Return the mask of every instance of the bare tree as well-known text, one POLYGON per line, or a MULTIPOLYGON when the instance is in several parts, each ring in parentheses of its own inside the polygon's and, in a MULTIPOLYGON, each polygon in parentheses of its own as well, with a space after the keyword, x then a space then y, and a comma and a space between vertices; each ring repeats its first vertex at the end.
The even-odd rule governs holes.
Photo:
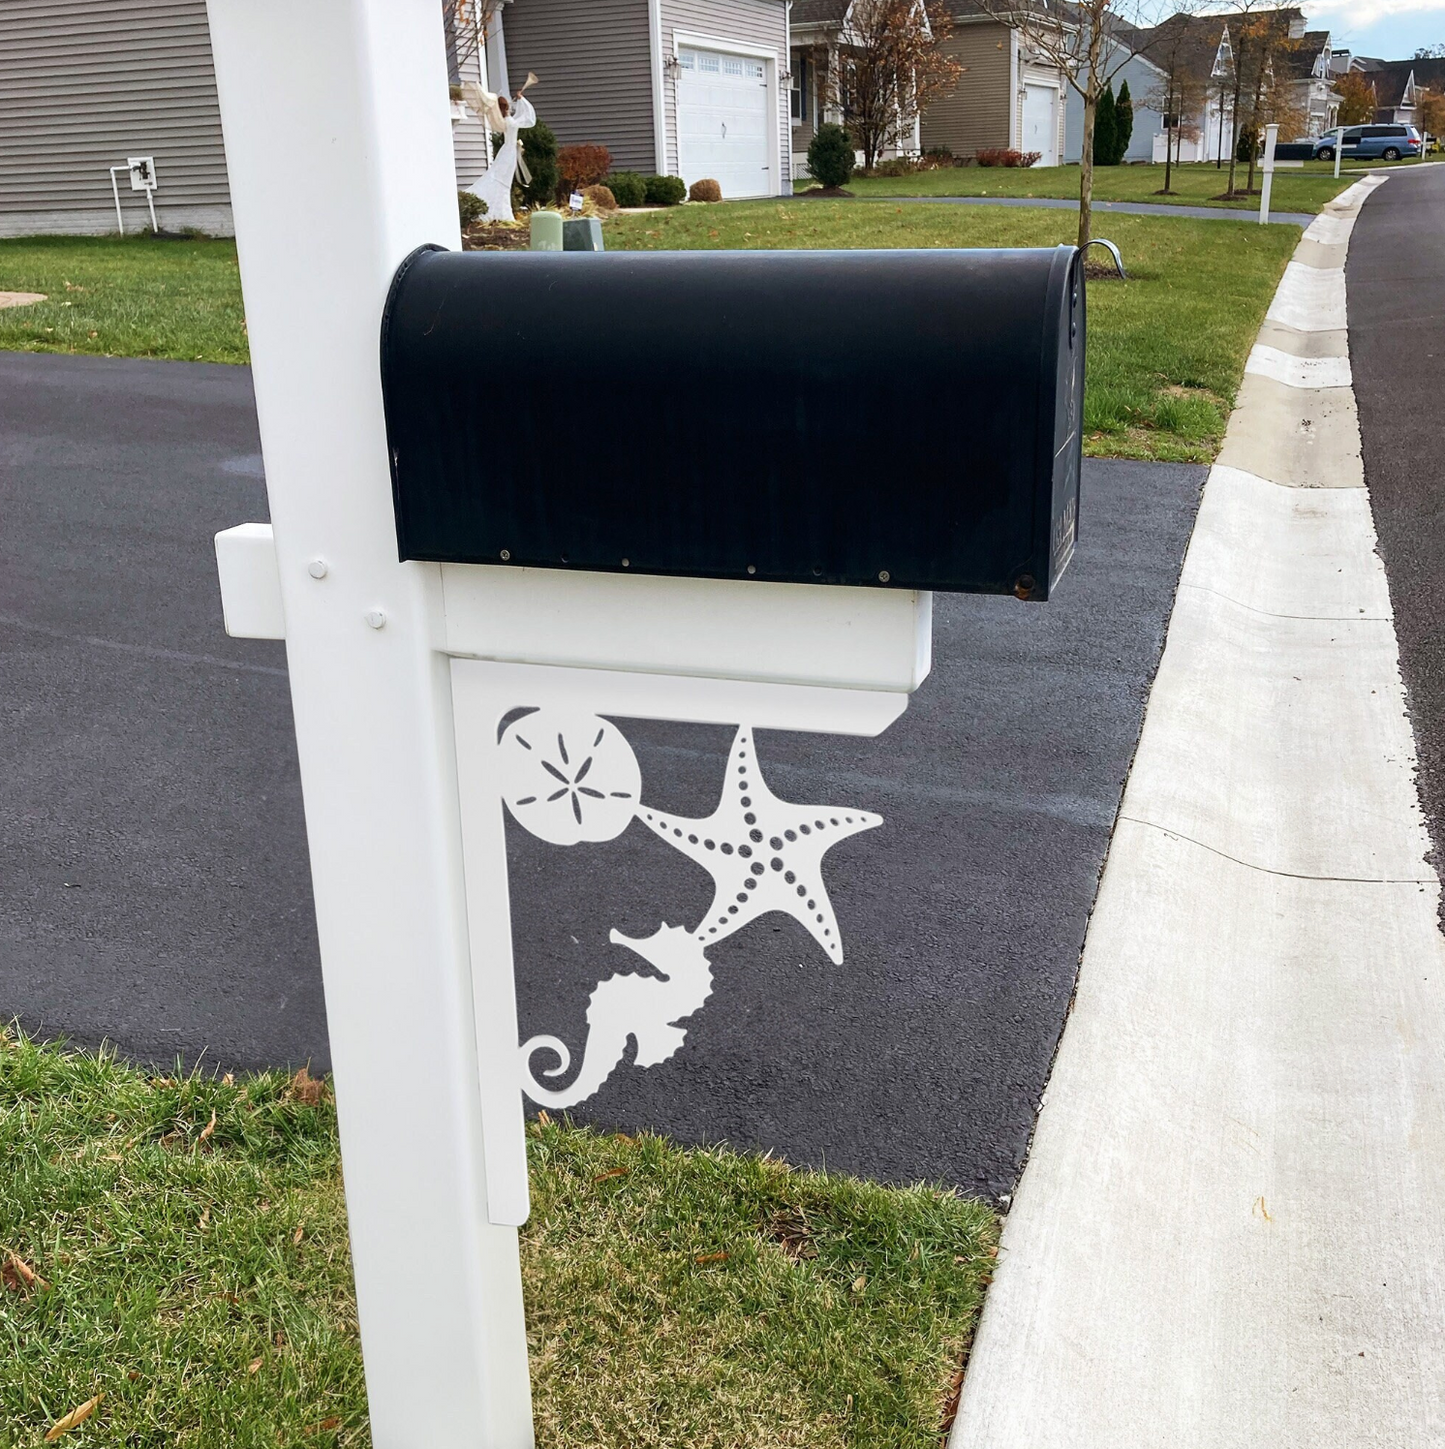
POLYGON ((1254 32, 1254 77, 1248 124, 1250 143, 1246 193, 1253 194, 1259 138, 1267 124, 1277 124, 1282 131, 1299 128, 1303 117, 1296 98, 1293 66, 1303 47, 1303 43, 1290 37, 1287 19, 1278 12, 1266 12, 1247 21, 1254 32))
POLYGON ((1077 0, 1065 6, 1054 0, 978 0, 978 7, 989 16, 1020 32, 1022 46, 1058 69, 1083 102, 1083 131, 1080 161, 1080 191, 1078 243, 1082 248, 1091 238, 1094 134, 1098 102, 1120 71, 1136 55, 1149 53, 1154 36, 1144 27, 1155 10, 1148 0, 1077 0))
POLYGON ((1172 195, 1173 167, 1180 163, 1183 139, 1199 140, 1199 129, 1185 119, 1202 108, 1207 97, 1208 85, 1197 64, 1196 40, 1185 23, 1160 28, 1148 58, 1163 73, 1162 78, 1144 98, 1144 103, 1164 117, 1166 145, 1164 184, 1160 195, 1172 195))
POLYGON ((442 7, 450 77, 453 84, 458 84, 466 66, 483 50, 487 36, 504 0, 442 0, 442 7))
POLYGON ((963 66, 945 52, 954 25, 946 6, 936 0, 854 0, 846 29, 840 37, 836 62, 823 82, 824 104, 838 109, 864 156, 864 166, 871 169, 886 149, 905 149, 925 106, 955 88, 963 66))

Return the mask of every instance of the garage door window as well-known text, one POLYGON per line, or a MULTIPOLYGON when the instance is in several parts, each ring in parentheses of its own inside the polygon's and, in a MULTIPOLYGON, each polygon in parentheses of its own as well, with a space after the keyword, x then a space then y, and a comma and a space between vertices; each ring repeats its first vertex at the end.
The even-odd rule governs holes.
POLYGON ((707 74, 720 74, 735 78, 765 80, 764 62, 744 57, 683 49, 679 53, 679 62, 682 70, 707 74))

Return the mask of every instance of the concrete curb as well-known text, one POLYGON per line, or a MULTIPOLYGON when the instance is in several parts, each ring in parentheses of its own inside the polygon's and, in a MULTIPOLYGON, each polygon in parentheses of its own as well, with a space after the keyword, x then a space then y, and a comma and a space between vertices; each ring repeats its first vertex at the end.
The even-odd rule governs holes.
POLYGON ((1348 1449, 1445 1443, 1445 1214, 1445 949, 1435 923, 1440 884, 1429 865, 1386 578, 1377 555, 1349 380, 1342 259, 1355 215, 1380 178, 1368 177, 1341 195, 1309 229, 1262 330, 1219 463, 1211 471, 1084 951, 1078 986, 978 1334, 951 1443, 954 1449, 1348 1449))

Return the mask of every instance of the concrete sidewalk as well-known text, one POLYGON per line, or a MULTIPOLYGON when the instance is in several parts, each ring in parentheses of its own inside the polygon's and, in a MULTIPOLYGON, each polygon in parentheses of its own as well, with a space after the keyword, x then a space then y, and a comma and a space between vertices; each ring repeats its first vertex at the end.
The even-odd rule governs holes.
POLYGON ((1445 951, 1435 923, 1439 891, 1413 781, 1414 756, 1389 599, 1364 484, 1346 344, 1344 251, 1373 177, 1345 192, 1308 230, 1270 311, 1199 514, 1157 679, 1085 947, 1075 1006, 1059 1050, 966 1380, 953 1449, 1322 1449, 1445 1443, 1445 1217, 1445 951))

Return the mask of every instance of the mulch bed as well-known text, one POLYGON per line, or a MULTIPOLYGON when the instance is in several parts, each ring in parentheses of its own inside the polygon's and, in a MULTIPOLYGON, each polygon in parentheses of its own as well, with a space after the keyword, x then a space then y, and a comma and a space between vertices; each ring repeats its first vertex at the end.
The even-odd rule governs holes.
POLYGON ((838 187, 831 187, 825 188, 815 187, 794 195, 793 199, 825 199, 850 198, 854 196, 852 192, 844 188, 838 187))
POLYGON ((480 220, 465 228, 462 236, 463 250, 528 250, 530 245, 530 227, 512 225, 502 222, 488 223, 480 220))

